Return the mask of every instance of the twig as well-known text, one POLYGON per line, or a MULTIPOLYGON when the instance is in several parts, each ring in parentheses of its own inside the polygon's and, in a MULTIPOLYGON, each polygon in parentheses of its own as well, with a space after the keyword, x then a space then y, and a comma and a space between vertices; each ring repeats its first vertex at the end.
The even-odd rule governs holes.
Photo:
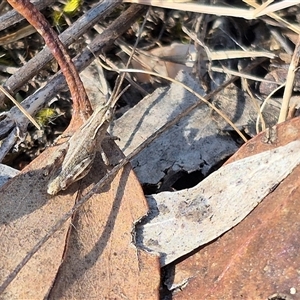
POLYGON ((70 90, 73 101, 73 115, 70 128, 74 127, 74 122, 78 122, 80 119, 85 120, 90 115, 92 110, 87 96, 82 82, 73 63, 64 46, 53 29, 45 18, 33 4, 28 0, 8 0, 8 3, 17 11, 26 18, 31 25, 34 26, 44 39, 47 45, 60 66, 70 90))
MULTIPOLYGON (((121 3, 121 0, 117 0, 113 1, 108 1, 102 2, 96 5, 88 11, 81 17, 77 20, 68 28, 64 32, 59 35, 59 38, 64 45, 68 46, 79 39, 78 38, 90 28, 97 23, 98 20, 106 15, 114 8, 121 3)), ((53 57, 48 47, 46 47, 30 60, 10 77, 6 81, 3 85, 9 92, 13 94, 21 87, 49 62, 53 57)), ((3 104, 4 96, 0 95, 0 108, 3 104)))
MULTIPOLYGON (((14 10, 12 10, 0 16, 0 31, 2 31, 7 28, 15 24, 23 19, 24 19, 24 17, 14 10)), ((54 0, 36 0, 31 2, 37 7, 37 9, 41 10, 49 6, 56 1, 54 0)), ((2 4, 4 1, 1 2, 1 3, 2 4)))

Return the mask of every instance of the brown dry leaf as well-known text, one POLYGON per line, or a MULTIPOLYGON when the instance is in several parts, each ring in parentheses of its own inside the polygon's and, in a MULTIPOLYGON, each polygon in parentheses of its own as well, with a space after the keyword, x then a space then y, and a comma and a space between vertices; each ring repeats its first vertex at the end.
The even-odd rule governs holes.
MULTIPOLYGON (((299 269, 300 259, 299 252, 300 242, 298 233, 300 228, 299 201, 300 194, 299 181, 300 166, 298 166, 284 181, 257 206, 251 214, 234 228, 212 243, 204 247, 190 257, 175 266, 174 280, 167 282, 169 286, 188 282, 187 286, 181 291, 174 294, 174 299, 272 299, 276 296, 281 298, 275 299, 299 299, 299 269)), ((245 145, 231 158, 229 162, 283 145, 300 138, 300 118, 281 124, 277 128, 277 139, 274 144, 267 144, 262 142, 265 138, 265 132, 259 135, 245 145)))
MULTIPOLYGON (((177 43, 173 43, 169 46, 155 48, 148 52, 142 52, 138 54, 138 60, 133 59, 132 63, 133 69, 143 69, 157 72, 158 74, 172 78, 175 78, 180 70, 184 71, 188 74, 191 70, 195 62, 195 58, 196 54, 194 45, 183 44, 177 43)), ((151 76, 147 74, 137 73, 135 75, 137 79, 141 82, 150 82, 151 76)))
MULTIPOLYGON (((69 298, 82 299, 87 296, 102 299, 154 299, 158 298, 159 274, 159 263, 157 258, 146 254, 135 248, 132 242, 133 238, 131 234, 134 222, 146 214, 148 209, 140 186, 129 166, 119 172, 116 178, 88 201, 77 213, 70 222, 57 231, 29 261, 2 294, 0 299, 18 299, 69 298)), ((1 188, 0 243, 0 286, 32 248, 67 211, 71 209, 79 196, 78 189, 84 193, 103 177, 104 169, 101 154, 97 156, 92 169, 83 181, 75 183, 66 191, 55 197, 51 197, 45 193, 48 180, 46 169, 55 162, 54 153, 58 153, 56 147, 48 149, 17 176, 1 188)), ((117 148, 110 149, 113 156, 120 155, 117 148)))

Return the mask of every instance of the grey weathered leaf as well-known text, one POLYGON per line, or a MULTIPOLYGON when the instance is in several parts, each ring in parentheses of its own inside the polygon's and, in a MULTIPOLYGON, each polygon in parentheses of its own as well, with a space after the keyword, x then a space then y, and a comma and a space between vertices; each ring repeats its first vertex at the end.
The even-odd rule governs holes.
POLYGON ((161 264, 165 265, 200 246, 207 243, 216 238, 237 224, 243 219, 300 163, 300 141, 295 141, 284 146, 245 158, 233 163, 224 166, 209 176, 193 188, 176 192, 165 192, 147 197, 152 212, 144 219, 142 223, 137 225, 137 245, 149 251, 154 251, 161 254, 161 264))

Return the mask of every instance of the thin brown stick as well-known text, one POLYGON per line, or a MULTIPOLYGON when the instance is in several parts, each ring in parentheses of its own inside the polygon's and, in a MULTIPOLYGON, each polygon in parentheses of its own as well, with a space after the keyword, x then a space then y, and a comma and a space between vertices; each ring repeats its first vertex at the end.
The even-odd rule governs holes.
POLYGON ((73 116, 70 127, 72 129, 74 122, 78 122, 80 118, 84 120, 90 115, 92 110, 86 93, 83 84, 73 63, 64 46, 53 29, 45 18, 33 4, 28 0, 8 0, 8 3, 17 11, 26 18, 29 23, 36 28, 36 29, 41 35, 57 61, 65 77, 67 84, 68 84, 73 101, 73 116))

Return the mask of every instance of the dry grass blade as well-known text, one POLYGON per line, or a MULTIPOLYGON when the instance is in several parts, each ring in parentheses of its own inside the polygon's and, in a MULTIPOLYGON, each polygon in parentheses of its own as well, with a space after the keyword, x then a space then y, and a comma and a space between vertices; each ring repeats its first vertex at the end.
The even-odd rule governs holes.
POLYGON ((300 34, 297 42, 294 52, 291 63, 290 64, 287 76, 286 84, 283 97, 281 110, 279 116, 278 123, 284 122, 285 121, 288 114, 289 102, 292 94, 295 77, 295 72, 297 67, 298 67, 300 51, 300 34))
POLYGON ((32 123, 36 128, 40 130, 40 126, 39 125, 34 119, 14 98, 0 85, 0 90, 15 104, 20 110, 32 123))
POLYGON ((227 16, 236 17, 242 17, 246 19, 253 19, 253 10, 244 9, 240 9, 231 7, 220 6, 204 5, 196 3, 189 3, 193 1, 191 0, 177 2, 176 0, 172 1, 150 0, 126 0, 124 2, 141 4, 155 6, 163 8, 172 9, 195 12, 207 14, 227 16))
POLYGON ((223 60, 239 58, 249 58, 262 57, 266 57, 271 59, 275 58, 275 54, 262 51, 252 51, 228 50, 226 51, 210 51, 207 53, 209 57, 210 60, 223 60))
POLYGON ((261 17, 259 16, 267 15, 276 11, 280 10, 296 5, 298 5, 300 2, 299 0, 291 1, 280 1, 279 3, 275 3, 270 5, 268 5, 269 3, 274 2, 274 0, 270 0, 268 1, 255 10, 253 14, 254 18, 261 17))
MULTIPOLYGON (((275 20, 280 24, 283 24, 283 26, 288 28, 293 31, 299 34, 300 34, 300 27, 296 25, 292 24, 278 16, 275 12, 274 14, 274 9, 272 12, 264 10, 264 15, 267 15, 275 20)), ((253 7, 257 9, 257 8, 261 7, 260 6, 252 1, 247 0, 243 0, 244 2, 253 7)), ((291 1, 281 1, 281 2, 277 4, 287 3, 291 3, 291 5, 296 5, 291 1)), ((284 7, 279 8, 276 6, 277 9, 275 10, 281 9, 284 7)), ((299 1, 294 1, 298 3, 297 4, 299 4, 299 1)), ((261 16, 261 14, 260 13, 257 17, 261 16)), ((268 7, 269 8, 272 6, 268 7)))
POLYGON ((294 1, 282 1, 266 7, 261 8, 260 5, 248 0, 243 1, 250 6, 256 8, 255 10, 247 9, 242 9, 231 7, 220 6, 204 5, 196 3, 188 3, 192 0, 183 1, 181 0, 179 4, 177 0, 172 1, 150 0, 127 0, 123 2, 125 2, 156 6, 158 7, 186 11, 196 12, 206 14, 210 14, 220 16, 225 16, 243 18, 248 20, 255 19, 262 16, 267 15, 278 21, 281 24, 297 33, 300 33, 300 27, 296 25, 292 24, 281 18, 276 14, 274 12, 300 3, 300 0, 294 1))
POLYGON ((247 79, 253 80, 259 82, 263 82, 267 83, 274 84, 274 81, 268 80, 265 79, 260 77, 256 76, 250 74, 242 73, 241 72, 226 68, 226 66, 218 67, 216 67, 212 66, 211 69, 212 71, 222 73, 229 74, 235 76, 236 76, 247 79))
MULTIPOLYGON (((126 64, 126 68, 128 68, 134 56, 135 52, 135 51, 140 40, 141 35, 144 29, 149 12, 149 9, 139 30, 139 32, 137 38, 131 52, 127 62, 126 64)), ((115 93, 116 94, 111 96, 114 96, 118 94, 120 95, 116 98, 119 98, 123 92, 121 93, 119 93, 126 74, 125 72, 122 72, 115 86, 113 93, 115 93)), ((116 100, 114 103, 115 103, 118 101, 116 100)))
POLYGON ((273 1, 274 3, 274 0, 269 0, 265 2, 264 2, 261 6, 257 7, 253 13, 255 17, 256 16, 260 13, 265 10, 265 8, 269 6, 273 1))
MULTIPOLYGON (((278 91, 286 85, 286 82, 282 84, 272 91, 265 99, 260 108, 260 114, 262 113, 266 105, 271 97, 278 91)), ((258 116, 256 123, 257 132, 259 132, 258 126, 259 122, 260 116, 258 116)))
POLYGON ((101 64, 105 69, 118 72, 127 73, 125 72, 132 73, 140 73, 147 74, 161 78, 177 84, 182 86, 185 89, 194 95, 199 99, 206 104, 222 117, 227 123, 231 125, 233 129, 237 132, 244 142, 247 142, 247 139, 243 134, 224 113, 212 104, 206 99, 199 94, 194 91, 191 88, 180 82, 167 76, 162 75, 155 72, 141 70, 135 69, 112 69, 101 63, 101 64))

